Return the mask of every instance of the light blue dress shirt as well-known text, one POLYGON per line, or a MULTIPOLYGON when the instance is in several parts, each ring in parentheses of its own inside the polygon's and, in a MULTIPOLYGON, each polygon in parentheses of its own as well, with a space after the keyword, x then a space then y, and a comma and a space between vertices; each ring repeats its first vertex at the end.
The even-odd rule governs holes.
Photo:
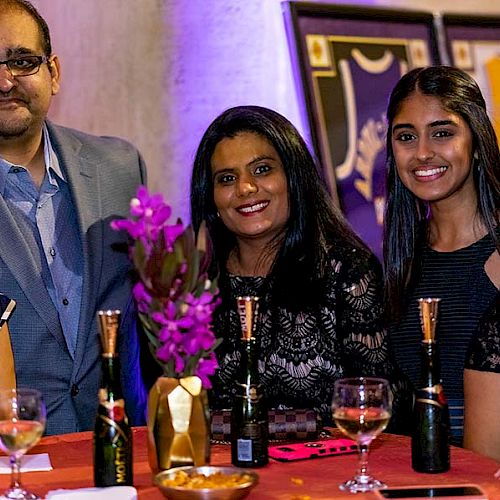
POLYGON ((73 357, 76 349, 83 283, 83 253, 79 225, 69 187, 62 172, 56 155, 51 144, 47 128, 43 128, 44 156, 46 171, 42 184, 38 190, 29 172, 25 167, 8 162, 0 157, 0 194, 6 202, 15 219, 24 223, 18 225, 23 236, 28 240, 30 231, 39 248, 31 248, 32 253, 38 252, 39 256, 36 260, 41 262, 41 274, 50 296, 57 310, 69 352, 73 357))

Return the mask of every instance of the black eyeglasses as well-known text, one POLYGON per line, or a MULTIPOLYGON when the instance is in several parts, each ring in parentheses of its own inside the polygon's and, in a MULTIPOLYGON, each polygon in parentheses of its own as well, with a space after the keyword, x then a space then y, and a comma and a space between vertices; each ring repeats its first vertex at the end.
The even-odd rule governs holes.
POLYGON ((39 71, 41 64, 49 61, 51 59, 47 56, 31 56, 27 55, 3 61, 0 61, 0 65, 6 65, 9 71, 13 77, 28 76, 35 74, 39 71))

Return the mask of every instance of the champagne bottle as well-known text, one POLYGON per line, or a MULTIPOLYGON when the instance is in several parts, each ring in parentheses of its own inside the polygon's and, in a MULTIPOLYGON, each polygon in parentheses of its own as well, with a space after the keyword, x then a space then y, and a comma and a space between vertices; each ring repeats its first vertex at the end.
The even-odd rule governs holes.
POLYGON ((237 390, 233 404, 231 415, 231 448, 232 464, 241 467, 259 467, 268 463, 268 414, 262 387, 259 382, 258 363, 258 350, 255 335, 255 329, 258 301, 258 297, 238 297, 237 302, 242 328, 240 373, 237 382, 237 390))
POLYGON ((99 404, 94 432, 94 484, 99 487, 110 486, 133 485, 133 478, 132 435, 126 414, 120 379, 120 364, 116 350, 118 330, 120 321, 120 311, 108 311, 98 311, 98 316, 102 345, 102 383, 99 392, 99 404))
POLYGON ((412 437, 412 468, 418 472, 433 473, 446 472, 450 466, 449 427, 449 414, 448 405, 443 390, 440 377, 439 355, 435 338, 435 334, 440 298, 420 298, 419 303, 421 323, 423 334, 422 349, 422 357, 421 388, 417 391, 414 409, 414 425, 412 437))

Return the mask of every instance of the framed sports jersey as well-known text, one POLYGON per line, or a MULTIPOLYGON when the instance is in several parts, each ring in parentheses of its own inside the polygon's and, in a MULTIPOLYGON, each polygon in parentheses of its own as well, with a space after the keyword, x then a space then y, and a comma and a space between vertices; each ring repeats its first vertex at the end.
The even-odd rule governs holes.
POLYGON ((444 14, 442 18, 443 31, 450 64, 466 71, 477 81, 485 98, 488 110, 497 135, 500 141, 500 18, 489 16, 471 16, 444 14))
POLYGON ((329 4, 287 1, 283 5, 296 80, 303 110, 310 128, 310 138, 335 201, 341 208, 354 229, 380 258, 382 251, 382 229, 385 200, 385 145, 386 129, 385 110, 390 92, 399 78, 411 68, 435 64, 439 61, 433 17, 431 13, 333 5, 329 4))

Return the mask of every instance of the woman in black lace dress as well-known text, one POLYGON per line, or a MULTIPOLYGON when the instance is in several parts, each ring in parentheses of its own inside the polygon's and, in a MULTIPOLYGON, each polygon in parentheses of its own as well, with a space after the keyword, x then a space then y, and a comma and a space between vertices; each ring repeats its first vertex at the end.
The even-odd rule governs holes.
MULTIPOLYGON (((388 199, 385 242, 386 295, 392 317, 390 337, 399 365, 415 385, 419 385, 421 332, 417 301, 419 297, 441 297, 436 333, 440 351, 443 385, 450 409, 452 438, 455 445, 462 443, 464 410, 464 368, 482 320, 498 299, 500 284, 500 229, 499 225, 500 183, 500 155, 494 129, 488 117, 485 102, 477 83, 466 73, 456 68, 438 66, 412 70, 401 78, 391 94, 387 115, 388 121, 387 152, 389 172, 387 185, 388 199)), ((484 394, 482 402, 482 416, 476 413, 471 425, 478 429, 489 429, 487 403, 495 404, 500 410, 500 380, 486 396, 481 380, 487 382, 477 370, 472 385, 477 394, 484 394)), ((477 441, 468 439, 466 444, 478 450, 477 441)), ((478 351, 473 365, 479 367, 481 355, 478 351)), ((500 425, 496 425, 496 440, 500 444, 500 425)), ((496 414, 494 422, 500 422, 496 414)))
POLYGON ((376 259, 348 226, 331 201, 305 143, 291 123, 273 110, 255 106, 240 106, 226 111, 211 124, 201 141, 195 160, 191 188, 192 220, 196 230, 205 219, 214 247, 212 273, 218 273, 222 301, 214 322, 215 332, 224 340, 216 351, 220 367, 213 380, 211 403, 213 408, 230 408, 239 360, 238 348, 241 329, 235 298, 240 295, 256 295, 260 297, 258 335, 260 347, 260 374, 270 408, 314 409, 329 422, 333 381, 347 375, 386 375, 388 371, 387 344, 381 316, 381 270, 376 259))

